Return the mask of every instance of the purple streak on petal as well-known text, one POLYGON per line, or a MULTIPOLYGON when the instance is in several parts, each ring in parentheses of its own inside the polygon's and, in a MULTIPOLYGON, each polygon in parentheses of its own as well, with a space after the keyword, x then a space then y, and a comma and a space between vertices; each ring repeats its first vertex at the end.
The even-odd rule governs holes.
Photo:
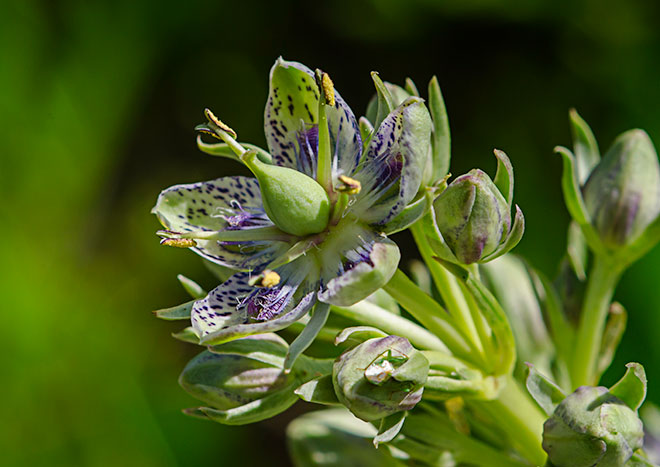
POLYGON ((297 169, 313 178, 316 178, 316 173, 318 145, 318 125, 311 125, 306 129, 304 128, 297 132, 297 149, 296 153, 297 169))

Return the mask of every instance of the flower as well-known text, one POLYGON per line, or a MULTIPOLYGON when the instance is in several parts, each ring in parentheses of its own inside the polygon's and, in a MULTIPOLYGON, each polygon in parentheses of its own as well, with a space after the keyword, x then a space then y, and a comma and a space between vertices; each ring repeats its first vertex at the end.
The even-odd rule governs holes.
POLYGON ((422 213, 406 217, 406 208, 419 198, 422 173, 429 157, 431 122, 429 114, 421 99, 410 97, 389 113, 364 147, 355 116, 335 89, 327 74, 309 69, 301 64, 278 59, 271 70, 269 95, 265 111, 265 128, 268 151, 235 142, 236 133, 210 112, 206 112, 208 123, 197 128, 224 141, 213 145, 198 140, 200 148, 210 153, 227 155, 230 149, 257 177, 226 177, 206 182, 174 186, 162 192, 153 211, 167 230, 161 231, 165 243, 189 248, 214 263, 237 270, 235 274, 194 304, 191 314, 192 328, 203 344, 217 344, 249 335, 280 330, 300 319, 317 303, 325 303, 313 315, 326 313, 330 304, 350 305, 366 297, 389 281, 401 259, 398 247, 384 235, 415 221, 422 213))

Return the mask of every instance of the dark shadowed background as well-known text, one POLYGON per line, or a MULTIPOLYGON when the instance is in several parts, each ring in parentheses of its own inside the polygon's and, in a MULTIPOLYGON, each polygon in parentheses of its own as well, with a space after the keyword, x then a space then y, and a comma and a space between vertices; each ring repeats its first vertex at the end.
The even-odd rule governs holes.
MULTIPOLYGON (((527 232, 517 251, 546 273, 553 274, 564 247, 564 233, 568 222, 559 187, 560 159, 551 153, 555 144, 570 144, 566 111, 574 105, 593 128, 603 151, 621 131, 634 127, 644 128, 660 144, 660 2, 597 0, 508 2, 497 0, 389 0, 318 2, 266 1, 3 0, 0 4, 0 293, 2 306, 0 333, 0 449, 3 465, 167 466, 174 465, 288 465, 282 434, 289 415, 248 427, 226 427, 185 417, 179 410, 196 403, 176 385, 178 374, 197 349, 169 337, 179 325, 157 321, 149 311, 187 300, 175 277, 182 272, 209 287, 214 284, 197 257, 187 251, 159 247, 154 231, 160 226, 149 212, 160 190, 172 184, 204 180, 242 172, 238 164, 204 155, 196 149, 193 127, 203 120, 203 107, 210 107, 246 140, 264 146, 263 117, 269 68, 278 55, 326 70, 355 113, 362 114, 373 92, 369 71, 378 70, 384 80, 401 83, 409 75, 421 89, 437 73, 445 96, 453 137, 452 173, 459 174, 477 166, 494 173, 493 147, 507 151, 516 169, 516 199, 526 214, 527 232)), ((629 309, 629 328, 607 381, 617 378, 628 360, 642 361, 650 376, 650 400, 660 401, 660 286, 660 249, 656 249, 626 274, 616 296, 629 309)), ((409 258, 415 254, 406 235, 397 237, 409 258)))

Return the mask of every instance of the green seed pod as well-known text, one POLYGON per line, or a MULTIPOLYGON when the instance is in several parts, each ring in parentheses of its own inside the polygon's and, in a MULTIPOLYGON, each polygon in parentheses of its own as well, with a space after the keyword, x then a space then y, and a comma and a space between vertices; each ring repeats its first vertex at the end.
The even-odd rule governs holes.
POLYGON ((373 338, 345 352, 338 358, 333 367, 333 385, 338 399, 357 417, 366 421, 378 420, 398 412, 412 409, 421 399, 424 385, 427 379, 429 370, 429 362, 423 354, 412 347, 407 339, 396 336, 388 336, 383 338, 373 338))
POLYGON ((618 248, 628 245, 640 236, 644 231, 660 214, 660 167, 657 154, 649 137, 643 130, 630 130, 619 136, 604 157, 591 173, 583 189, 584 202, 592 223, 604 245, 610 248, 618 248))
POLYGON ((479 169, 474 169, 468 173, 456 178, 442 193, 434 203, 435 220, 438 228, 447 245, 459 262, 463 264, 469 264, 479 261, 497 250, 510 231, 511 225, 510 207, 502 194, 492 181, 489 176, 479 169))
POLYGON ((328 225, 330 213, 330 203, 326 191, 312 178, 296 170, 274 165, 266 164, 259 160, 255 152, 248 152, 242 159, 257 178, 259 182, 264 208, 271 221, 284 232, 298 236, 305 236, 323 231, 328 225))
POLYGON ((643 425, 636 412, 619 399, 610 393, 607 388, 582 386, 563 400, 556 408, 551 418, 545 421, 543 435, 543 448, 548 453, 549 461, 556 467, 589 467, 593 466, 606 467, 614 467, 623 466, 632 456, 634 451, 642 447, 643 437, 643 425))

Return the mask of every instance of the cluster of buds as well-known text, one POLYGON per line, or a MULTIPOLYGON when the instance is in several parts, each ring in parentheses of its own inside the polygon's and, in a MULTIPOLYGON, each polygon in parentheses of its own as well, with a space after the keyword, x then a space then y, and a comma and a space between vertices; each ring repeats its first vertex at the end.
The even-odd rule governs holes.
POLYGON ((190 249, 202 257, 221 282, 208 293, 187 278, 180 279, 194 299, 177 307, 157 311, 159 318, 191 322, 177 337, 205 348, 181 373, 180 386, 207 405, 185 411, 190 415, 232 425, 251 423, 277 415, 299 400, 335 407, 290 425, 291 448, 300 465, 314 465, 323 456, 347 455, 357 465, 401 465, 401 461, 423 465, 497 465, 600 466, 643 465, 641 422, 637 413, 647 391, 642 366, 632 363, 623 379, 609 389, 594 385, 609 364, 625 326, 625 312, 609 302, 621 271, 660 239, 660 165, 648 136, 639 129, 622 134, 601 160, 591 131, 575 112, 571 116, 576 142, 574 155, 564 147, 563 189, 573 221, 567 254, 578 281, 586 281, 587 244, 597 258, 583 295, 574 300, 580 326, 568 321, 570 304, 553 283, 510 252, 521 239, 526 225, 521 209, 513 203, 514 179, 512 164, 504 151, 494 150, 498 168, 493 178, 478 168, 449 181, 450 138, 447 118, 437 79, 430 80, 426 102, 410 79, 403 88, 383 81, 372 72, 376 93, 363 117, 357 119, 324 71, 278 59, 272 69, 265 118, 267 150, 237 140, 237 133, 207 109, 197 145, 206 153, 231 158, 247 167, 254 177, 227 177, 163 190, 153 210, 163 226, 161 244, 190 249), (410 228, 426 264, 414 268, 412 281, 398 268, 402 252, 388 236, 410 228), (361 451, 366 437, 388 447, 367 460, 361 451))

